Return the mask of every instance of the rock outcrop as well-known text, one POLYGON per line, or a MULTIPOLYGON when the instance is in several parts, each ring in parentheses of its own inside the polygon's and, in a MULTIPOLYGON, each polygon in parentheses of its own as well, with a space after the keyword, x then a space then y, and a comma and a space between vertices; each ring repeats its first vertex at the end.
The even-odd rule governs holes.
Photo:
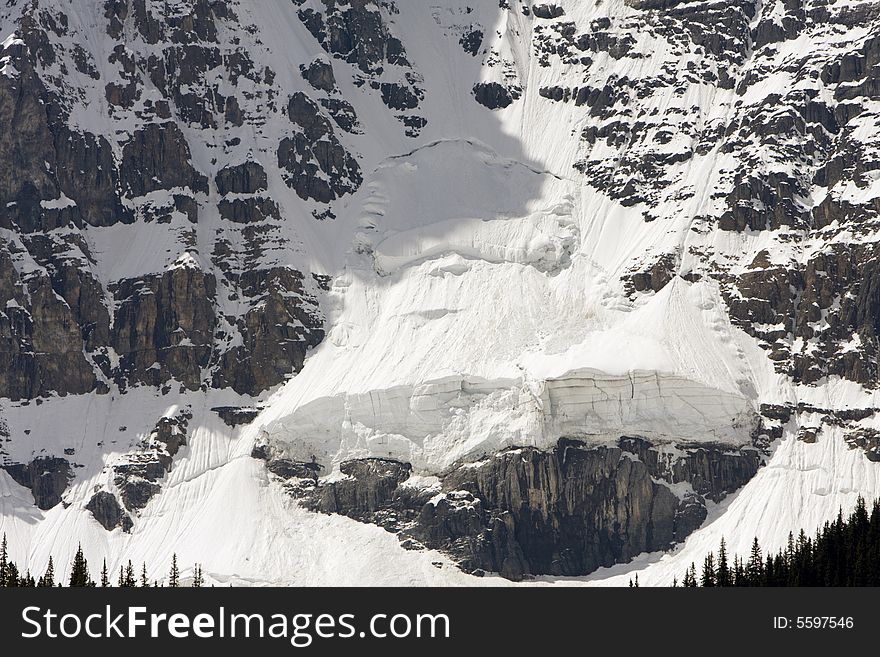
POLYGON ((2 467, 17 483, 31 490, 36 506, 43 510, 47 510, 59 504, 73 474, 70 462, 66 459, 58 457, 38 457, 27 463, 13 463, 2 467))
POLYGON ((120 505, 117 499, 113 494, 106 491, 99 491, 94 494, 85 507, 106 530, 111 531, 117 527, 121 527, 126 532, 130 531, 133 524, 132 520, 120 505))
POLYGON ((529 448, 507 450, 479 462, 464 464, 441 476, 435 487, 409 486, 410 464, 374 458, 342 462, 339 476, 320 480, 315 464, 298 464, 270 457, 262 451, 254 455, 268 460, 269 470, 286 481, 287 488, 306 508, 325 513, 337 513, 379 525, 399 535, 406 548, 423 546, 448 552, 465 571, 494 571, 515 580, 532 575, 582 576, 600 567, 628 561, 640 553, 668 549, 698 528, 706 518, 706 498, 717 502, 746 483, 756 473, 763 457, 754 449, 732 450, 709 446, 667 451, 639 437, 625 437, 615 446, 590 447, 579 441, 562 439, 552 452, 529 448), (681 494, 678 484, 686 484, 686 492, 681 494))
MULTIPOLYGON (((196 1, 176 13, 144 0, 106 2, 108 51, 94 54, 77 42, 64 8, 46 3, 20 8, 19 28, 0 49, 5 74, 0 75, 0 228, 0 347, 6 361, 0 371, 0 396, 15 400, 127 388, 133 385, 168 386, 174 381, 192 390, 209 385, 227 385, 254 395, 280 382, 301 365, 303 352, 324 337, 316 297, 321 287, 311 275, 263 259, 266 243, 277 243, 271 225, 281 223, 281 209, 269 194, 266 170, 252 158, 222 166, 210 174, 194 155, 193 143, 224 124, 243 126, 245 98, 237 85, 257 85, 261 101, 274 97, 271 68, 257 69, 237 36, 220 48, 218 29, 246 33, 231 5, 196 1), (228 228, 218 231, 212 253, 198 254, 198 232, 209 194, 218 195, 216 210, 228 228), (123 234, 146 240, 141 267, 106 266, 126 240, 123 234), (76 111, 95 112, 82 106, 96 84, 102 95, 88 102, 106 103, 107 126, 83 125, 70 118, 76 111), (130 47, 123 25, 127 19, 145 44, 164 44, 161 49, 130 47), (224 299, 247 299, 236 316, 223 316, 219 306, 224 299), (228 84, 222 92, 208 81, 222 67, 228 84), (260 345, 261 356, 248 352, 257 342, 254 333, 274 339, 260 345), (129 227, 115 238, 103 238, 101 230, 129 227), (107 57, 106 66, 97 66, 95 56, 107 57), (241 241, 243 253, 230 245, 241 241)), ((353 190, 359 182, 357 163, 334 142, 330 151, 309 142, 309 154, 326 167, 342 166, 351 178, 332 192, 314 193, 324 199, 353 190)), ((328 114, 353 130, 357 119, 339 97, 328 114)), ((332 121, 320 114, 321 126, 332 121)))
MULTIPOLYGON (((139 449, 126 455, 122 461, 113 466, 114 482, 124 506, 130 512, 139 512, 161 489, 160 481, 172 469, 173 459, 180 449, 187 444, 187 425, 192 416, 192 411, 183 408, 174 415, 160 418, 154 429, 142 443, 139 449)), ((98 509, 92 513, 100 520, 110 520, 116 513, 110 510, 110 516, 106 515, 110 504, 109 499, 103 497, 89 502, 98 509)), ((120 509, 117 517, 121 525, 125 520, 125 515, 120 509)))

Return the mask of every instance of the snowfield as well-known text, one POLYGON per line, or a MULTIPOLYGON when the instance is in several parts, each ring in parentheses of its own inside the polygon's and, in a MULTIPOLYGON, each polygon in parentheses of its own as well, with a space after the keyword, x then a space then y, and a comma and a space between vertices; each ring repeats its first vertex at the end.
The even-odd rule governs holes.
MULTIPOLYGON (((327 337, 309 353, 302 371, 260 396, 237 395, 230 390, 160 391, 148 386, 25 402, 0 399, 0 413, 13 440, 0 443, 4 463, 70 453, 75 475, 60 504, 47 511, 36 508, 31 494, 0 469, 0 528, 19 567, 39 575, 51 556, 63 577, 80 542, 94 577, 105 558, 112 577, 126 561, 146 562, 149 578, 165 578, 174 552, 186 578, 199 561, 210 585, 514 585, 499 576, 471 577, 438 551, 406 551, 391 532, 341 516, 312 513, 300 508, 250 452, 265 443, 288 458, 324 463, 333 478, 343 460, 373 456, 411 462, 419 486, 457 464, 473 462, 509 447, 551 447, 564 436, 606 445, 624 435, 642 435, 660 444, 747 446, 755 436, 760 404, 807 404, 840 410, 880 407, 878 392, 833 376, 805 386, 776 371, 765 349, 730 320, 717 279, 691 276, 707 252, 740 273, 766 248, 780 262, 807 257, 811 246, 780 246, 762 231, 710 231, 704 221, 716 211, 722 175, 739 163, 716 147, 674 166, 675 189, 652 205, 655 221, 585 184, 573 166, 582 156, 583 110, 572 103, 548 103, 538 89, 551 84, 597 84, 613 72, 635 78, 658 74, 657 58, 612 59, 607 53, 596 53, 589 80, 557 60, 541 67, 531 46, 536 20, 487 0, 465 15, 462 1, 398 2, 399 15, 387 16, 427 94, 421 110, 428 122, 417 139, 404 137, 399 123, 370 91, 339 72, 354 66, 335 60, 340 93, 353 104, 364 131, 344 137, 360 160, 364 181, 357 191, 334 201, 334 220, 318 221, 271 167, 267 194, 278 201, 285 219, 273 228, 288 241, 264 257, 330 277, 320 300, 327 337), (113 465, 143 441, 158 419, 185 408, 192 412, 186 445, 129 532, 104 530, 84 507, 100 485, 113 490, 113 465), (660 290, 631 293, 626 278, 667 253, 675 253, 674 278, 660 290), (473 83, 512 79, 522 88, 522 98, 493 112, 473 102, 473 83), (463 55, 456 35, 471 22, 484 24, 487 42, 504 66, 463 55), (259 405, 257 419, 236 428, 225 425, 212 407, 259 405), (692 194, 680 202, 673 192, 688 189, 692 194)), ((755 536, 768 548, 783 546, 790 531, 813 530, 863 497, 880 496, 880 465, 846 443, 839 427, 824 425, 815 444, 797 440, 798 423, 790 421, 754 479, 709 510, 708 520, 681 545, 578 578, 539 577, 516 585, 624 585, 637 573, 641 585, 667 585, 726 538, 729 553, 745 554, 755 536)), ((178 266, 212 267, 209 258, 220 223, 212 190, 196 230, 180 214, 166 224, 144 223, 85 229, 103 283, 178 266), (180 247, 188 230, 193 229, 198 253, 180 247)), ((323 52, 286 2, 241 3, 239 10, 260 36, 253 57, 281 74, 276 83, 291 92, 307 88, 297 67, 323 52)), ((740 103, 794 83, 790 74, 779 74, 739 97, 732 91, 696 82, 652 107, 659 113, 699 106, 701 126, 728 119, 740 103)), ((195 126, 186 129, 195 165, 212 179, 217 170, 247 153, 273 168, 282 115, 268 113, 260 130, 242 129, 233 154, 215 153, 195 126)), ((600 17, 636 15, 622 0, 589 3, 567 0, 565 18, 582 26, 600 17)), ((93 52, 102 50, 100 3, 64 4, 93 52)), ((83 128, 107 132, 106 117, 80 109, 69 120, 83 128)), ((693 146, 685 134, 663 145, 671 153, 693 146)), ((660 45, 646 35, 632 47, 647 54, 660 45)), ((861 202, 878 193, 878 181, 869 189, 849 189, 861 202)), ((791 41, 778 54, 822 46, 791 41)), ((14 38, 11 26, 0 24, 4 47, 14 38)), ((224 299, 224 311, 234 312, 237 301, 224 299)), ((862 425, 880 430, 875 415, 862 425)), ((589 158, 604 157, 599 143, 589 158)), ((1 74, 15 75, 0 59, 1 74)))

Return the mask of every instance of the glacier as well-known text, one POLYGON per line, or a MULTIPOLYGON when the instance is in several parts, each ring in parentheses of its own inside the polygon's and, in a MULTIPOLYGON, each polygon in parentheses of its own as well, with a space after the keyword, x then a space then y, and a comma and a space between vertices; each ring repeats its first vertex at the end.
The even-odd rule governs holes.
MULTIPOLYGON (((774 316, 750 309, 747 323, 730 309, 753 299, 739 283, 757 271, 803 268, 837 244, 875 244, 877 235, 861 221, 722 230, 729 195, 748 187, 734 172, 799 177, 800 165, 761 141, 756 112, 774 101, 773 120, 787 113, 780 92, 815 92, 808 101, 846 107, 846 80, 833 88, 823 65, 864 48, 877 33, 880 14, 868 12, 865 25, 816 18, 795 35, 758 47, 761 26, 780 25, 788 2, 739 2, 749 44, 739 60, 737 39, 722 33, 720 55, 691 35, 700 17, 720 10, 713 2, 684 2, 667 11, 618 0, 597 3, 558 0, 562 17, 539 19, 531 2, 444 0, 374 3, 305 2, 229 3, 237 20, 215 20, 223 62, 241 45, 274 81, 232 80, 219 64, 191 81, 240 96, 245 125, 206 127, 184 117, 183 104, 171 107, 207 191, 173 184, 124 201, 136 220, 78 229, 109 309, 121 307, 110 291, 122 281, 186 267, 217 278, 216 313, 226 351, 249 343, 236 321, 252 310, 245 295, 222 281, 260 268, 288 267, 304 273, 302 289, 279 296, 313 298, 324 336, 306 349, 301 367, 263 389, 243 392, 210 377, 217 358, 200 367, 196 386, 173 379, 119 382, 94 366, 107 390, 0 399, 2 464, 67 454, 75 464, 61 504, 40 510, 29 491, 0 468, 0 527, 19 566, 39 574, 51 556, 61 565, 81 543, 91 566, 146 562, 150 578, 162 579, 175 552, 186 577, 198 561, 211 583, 242 585, 624 585, 637 573, 641 585, 667 585, 724 538, 731 553, 746 554, 755 536, 767 547, 783 546, 789 531, 813 530, 862 497, 880 496, 880 464, 852 445, 852 432, 880 431, 875 372, 862 381, 829 372, 809 381, 777 366, 800 353, 821 364, 860 350, 858 326, 833 358, 774 316), (406 551, 392 533, 344 516, 306 511, 252 453, 263 446, 280 458, 323 464, 326 482, 343 477, 338 466, 350 459, 393 459, 412 464, 412 486, 429 490, 444 474, 511 448, 551 449, 562 437, 601 447, 633 434, 674 452, 682 446, 750 447, 763 435, 765 463, 751 480, 719 502, 707 501, 708 518, 683 543, 578 577, 540 575, 517 584, 492 573, 477 578, 458 569, 450 555, 433 549, 406 551), (300 196, 287 180, 277 140, 292 133, 287 96, 296 93, 349 102, 360 128, 333 132, 358 164, 362 181, 328 202, 300 196), (187 438, 152 498, 133 514, 133 528, 105 530, 85 507, 97 490, 117 490, 117 466, 146 443, 158 418, 175 418, 185 408, 189 414, 187 438), (406 63, 383 61, 379 71, 322 45, 300 15, 305 10, 331 15, 335 5, 365 7, 405 46, 406 63), (279 216, 259 224, 267 237, 259 244, 219 210, 221 201, 245 200, 258 193, 275 202, 279 216), (215 181, 221 170, 252 161, 266 170, 265 190, 222 193, 215 181), (321 96, 299 69, 318 59, 332 63, 336 87, 321 96), (604 90, 612 80, 644 81, 631 96, 579 102, 577 89, 604 90), (416 108, 393 109, 381 96, 389 82, 424 91, 416 108), (160 221, 145 219, 153 207, 190 194, 200 210, 195 224, 178 208, 160 221), (508 105, 489 108, 475 101, 476 84, 497 84, 510 94, 508 105), (252 421, 231 427, 212 408, 259 408, 252 421), (615 138, 616 122, 647 124, 651 139, 615 138), (570 32, 589 36, 575 57, 563 55, 570 32), (479 25, 482 41, 476 57, 461 46, 479 25), (824 420, 832 410, 860 415, 847 426, 824 420), (794 408, 786 420, 768 423, 767 407, 794 408), (635 277, 656 271, 664 280, 634 287, 635 277), (402 115, 425 118, 415 137, 402 115), (667 20, 683 20, 683 31, 662 32, 667 20), (715 80, 697 75, 711 59, 715 80), (819 434, 814 443, 802 440, 805 428, 819 434), (786 353, 771 359, 777 337, 786 353), (743 145, 724 141, 744 131, 743 145)), ((35 5, 68 17, 68 34, 49 34, 58 49, 87 49, 101 77, 46 63, 39 73, 67 101, 66 126, 108 138, 115 160, 143 120, 134 109, 111 109, 103 80, 118 79, 103 3, 42 0, 35 5)), ((813 214, 829 200, 875 208, 880 192, 876 167, 862 177, 809 183, 803 193, 790 193, 791 213, 813 214)), ((859 114, 848 121, 848 139, 866 142, 857 160, 871 161, 880 104, 869 90, 859 114)), ((17 76, 1 53, 25 46, 16 39, 28 2, 0 9, 0 72, 17 76)), ((44 267, 15 228, 0 224, 17 275, 24 277, 44 267)), ((135 29, 136 2, 123 22, 127 48, 143 63, 163 50, 135 29)), ((190 1, 171 9, 141 2, 165 23, 200 6, 190 1)), ((733 204, 744 216, 770 216, 773 209, 752 197, 733 204)), ((167 101, 169 94, 147 78, 139 103, 167 101)), ((42 207, 59 213, 84 203, 60 193, 42 207)), ((817 310, 816 335, 851 292, 817 310)), ((830 3, 840 17, 873 4, 847 0, 830 3)), ((112 347, 105 354, 112 370, 122 358, 112 347)), ((826 3, 808 1, 801 11, 816 11, 826 3)), ((61 241, 68 228, 45 230, 61 241)), ((173 345, 198 348, 188 336, 173 345)), ((319 171, 314 180, 340 182, 319 171)))

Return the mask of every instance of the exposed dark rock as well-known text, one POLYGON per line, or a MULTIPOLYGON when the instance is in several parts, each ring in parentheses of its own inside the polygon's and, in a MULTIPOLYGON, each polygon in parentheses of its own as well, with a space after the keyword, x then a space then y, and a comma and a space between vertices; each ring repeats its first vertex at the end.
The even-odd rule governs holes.
POLYGON ((361 185, 362 179, 359 164, 345 149, 336 137, 330 123, 321 113, 316 103, 303 94, 298 92, 291 97, 288 108, 291 121, 303 130, 292 137, 282 139, 277 150, 278 164, 285 170, 285 182, 303 199, 312 199, 326 204, 344 194, 355 191, 361 185))
POLYGON ((221 353, 211 383, 217 387, 229 386, 238 392, 245 393, 252 390, 264 390, 284 380, 288 376, 301 370, 308 349, 320 343, 324 336, 322 321, 317 312, 317 300, 305 292, 302 273, 289 268, 280 267, 246 272, 235 279, 244 297, 253 300, 253 306, 238 320, 237 327, 242 336, 242 344, 221 353))
POLYGON ((636 9, 645 10, 659 10, 671 8, 686 2, 695 2, 698 0, 625 0, 625 4, 636 9))
POLYGON ((372 458, 345 462, 340 467, 341 472, 348 476, 318 488, 316 498, 306 501, 306 505, 325 513, 338 513, 355 517, 378 510, 390 501, 396 489, 410 475, 411 467, 398 461, 372 458))
POLYGON ((478 54, 483 42, 484 35, 482 30, 474 29, 463 34, 460 39, 459 42, 465 52, 474 56, 478 54))
MULTIPOLYGON (((96 386, 96 377, 83 352, 83 335, 70 306, 56 290, 51 279, 45 273, 36 272, 26 281, 20 280, 8 252, 0 248, 0 306, 6 312, 0 312, 0 351, 4 356, 4 363, 0 370, 0 395, 14 399, 31 398, 47 395, 54 391, 77 394, 91 391, 96 386)), ((62 289, 73 300, 78 279, 70 277, 58 282, 70 286, 62 289)), ((97 305, 93 309, 100 307, 100 301, 93 300, 97 305)))
POLYGON ((280 458, 272 458, 267 461, 267 468, 271 473, 284 479, 297 478, 316 480, 323 468, 320 464, 313 462, 303 462, 280 458))
POLYGON ((224 423, 231 427, 247 424, 253 421, 259 413, 259 409, 250 407, 221 406, 210 409, 217 413, 224 423))
POLYGON ((353 0, 343 3, 336 0, 320 0, 324 7, 324 12, 307 9, 299 10, 299 18, 328 53, 355 65, 364 73, 381 72, 384 63, 408 66, 405 51, 400 41, 390 33, 382 18, 378 6, 368 0, 353 0))
POLYGON ((221 217, 236 223, 249 223, 260 222, 270 218, 280 220, 280 212, 276 203, 269 198, 261 197, 222 199, 217 206, 221 217))
POLYGON ((328 92, 333 92, 336 88, 335 79, 331 63, 320 59, 316 59, 307 67, 301 65, 301 72, 303 77, 310 85, 316 89, 328 92))
POLYGON ((231 193, 240 194, 253 194, 267 190, 267 175, 262 166, 257 162, 249 161, 238 165, 225 167, 216 174, 215 181, 219 194, 224 195, 231 193))
POLYGON ((119 489, 125 508, 131 511, 138 511, 147 505, 150 499, 161 491, 161 486, 141 474, 142 471, 131 467, 126 467, 118 470, 121 478, 117 485, 119 489))
POLYGON ((784 405, 761 404, 759 408, 760 414, 764 417, 780 421, 784 423, 788 422, 794 410, 790 406, 784 405))
POLYGON ((859 427, 845 434, 845 439, 851 448, 857 448, 863 450, 867 458, 873 462, 880 462, 880 432, 875 429, 863 427, 859 427))
POLYGON ((125 507, 128 511, 136 512, 145 507, 152 497, 159 493, 161 486, 158 482, 171 470, 174 457, 182 446, 187 444, 186 428, 192 416, 191 410, 183 409, 172 416, 166 416, 159 419, 154 429, 137 451, 127 454, 121 463, 114 465, 114 483, 119 492, 125 507))
POLYGON ((800 427, 797 434, 797 439, 805 443, 812 444, 817 442, 819 429, 815 427, 800 427))
POLYGON ((330 97, 319 99, 320 105, 325 108, 335 123, 343 130, 350 133, 359 134, 361 133, 360 127, 355 110, 352 105, 343 99, 330 97))
POLYGON ((120 369, 127 379, 156 386, 172 377, 193 390, 200 386, 202 368, 207 367, 211 354, 216 320, 213 302, 216 286, 214 277, 195 265, 172 267, 161 274, 125 280, 112 290, 118 303, 112 334, 113 345, 120 358, 120 369))
POLYGON ((73 475, 70 464, 66 459, 57 457, 38 457, 27 463, 18 463, 1 466, 17 483, 31 490, 36 506, 44 510, 48 510, 58 504, 73 475))
POLYGON ((195 170, 191 162, 190 148, 176 123, 170 122, 160 124, 152 123, 135 132, 129 142, 123 147, 120 174, 122 186, 133 196, 141 196, 152 191, 177 187, 189 187, 192 191, 207 193, 207 178, 195 170))
POLYGON ((514 87, 508 88, 496 82, 482 82, 474 85, 473 90, 475 100, 482 105, 492 110, 505 108, 511 104, 520 97, 520 90, 514 87))
POLYGON ((72 131, 63 122, 53 98, 40 80, 23 46, 15 45, 2 51, 3 57, 12 59, 20 72, 16 80, 0 75, 0 122, 5 128, 0 135, 0 196, 4 201, 0 206, 0 226, 9 228, 13 226, 26 233, 52 229, 69 224, 103 226, 122 221, 131 221, 130 215, 121 204, 116 187, 117 183, 110 145, 104 137, 72 131), (66 197, 74 202, 70 205, 60 204, 58 208, 47 207, 41 201, 62 200, 66 197))
POLYGON ((637 272, 632 274, 629 279, 634 290, 638 292, 644 292, 649 290, 658 292, 675 277, 675 271, 676 259, 674 254, 665 254, 657 259, 651 267, 646 270, 637 272))
POLYGON ((406 127, 405 134, 410 137, 417 137, 420 133, 421 129, 427 125, 428 121, 424 117, 413 115, 402 115, 397 117, 406 127))
POLYGON ((402 111, 418 107, 420 99, 410 86, 397 83, 378 83, 378 89, 380 90, 382 102, 390 109, 402 111))
POLYGON ((129 532, 133 525, 132 520, 120 505, 117 499, 113 494, 106 491, 99 491, 92 496, 85 508, 90 511, 95 518, 106 530, 111 531, 117 527, 122 527, 123 531, 129 532))
POLYGON ((552 19, 560 17, 565 13, 563 8, 554 4, 540 4, 532 7, 532 13, 535 17, 545 19, 552 19))
POLYGON ((635 437, 624 437, 618 442, 620 449, 637 455, 640 461, 646 464, 653 477, 675 484, 682 482, 688 483, 696 494, 718 502, 744 485, 756 474, 762 462, 762 458, 758 450, 746 448, 735 450, 719 445, 709 445, 689 448, 684 455, 668 455, 643 438, 635 437))
POLYGON ((563 440, 549 453, 531 447, 506 451, 477 463, 455 468, 441 477, 440 489, 421 489, 401 484, 410 476, 410 464, 384 459, 366 459, 344 462, 340 468, 345 477, 323 482, 311 473, 298 474, 304 464, 283 463, 275 468, 292 480, 287 489, 309 509, 342 514, 379 525, 395 533, 412 548, 421 545, 449 553, 465 571, 480 569, 498 572, 512 580, 535 574, 584 575, 600 567, 628 561, 641 552, 665 549, 685 538, 702 524, 707 514, 704 496, 717 502, 747 482, 756 472, 762 460, 757 450, 727 450, 719 446, 699 446, 668 454, 643 438, 621 438, 619 447, 588 447, 577 441, 563 440), (687 483, 693 491, 679 499, 669 485, 687 483))

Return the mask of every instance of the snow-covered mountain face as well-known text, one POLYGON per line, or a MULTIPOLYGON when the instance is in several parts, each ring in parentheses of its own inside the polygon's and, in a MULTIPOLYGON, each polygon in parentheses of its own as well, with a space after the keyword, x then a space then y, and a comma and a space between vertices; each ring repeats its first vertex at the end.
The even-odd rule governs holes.
POLYGON ((812 529, 857 498, 880 495, 880 416, 877 395, 880 318, 880 2, 846 0, 585 0, 279 1, 13 0, 0 7, 0 522, 14 557, 39 572, 51 554, 62 561, 81 541, 89 559, 146 561, 160 578, 175 551, 182 564, 200 561, 213 581, 293 583, 462 583, 576 576, 617 584, 639 568, 641 582, 665 584, 722 537, 742 554, 756 534, 769 546, 802 527, 812 529))

